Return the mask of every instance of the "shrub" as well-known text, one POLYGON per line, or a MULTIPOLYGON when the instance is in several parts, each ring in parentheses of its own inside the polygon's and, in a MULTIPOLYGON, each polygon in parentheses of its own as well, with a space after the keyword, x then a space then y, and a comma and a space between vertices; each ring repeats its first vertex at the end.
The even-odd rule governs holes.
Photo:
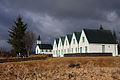
POLYGON ((72 68, 76 68, 74 67, 79 68, 80 68, 80 64, 70 64, 69 67, 72 68))

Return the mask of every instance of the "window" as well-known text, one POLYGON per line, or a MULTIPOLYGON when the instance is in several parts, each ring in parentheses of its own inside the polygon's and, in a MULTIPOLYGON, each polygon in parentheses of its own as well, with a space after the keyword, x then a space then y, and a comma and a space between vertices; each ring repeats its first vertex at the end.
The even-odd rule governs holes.
POLYGON ((67 46, 67 42, 66 40, 66 44, 67 46))
POLYGON ((78 49, 78 54, 79 52, 79 47, 78 49))
POLYGON ((46 51, 47 53, 47 48, 46 51))
POLYGON ((59 55, 58 55, 60 58, 60 49, 59 51, 59 55))
POLYGON ((73 44, 75 44, 75 39, 73 39, 73 44))
POLYGON ((56 56, 57 54, 57 49, 56 51, 56 56))
POLYGON ((45 52, 46 52, 45 48, 44 51, 45 52))
POLYGON ((82 37, 82 42, 85 42, 84 37, 82 37))
POLYGON ((59 53, 60 55, 60 51, 59 49, 59 53))
POLYGON ((85 53, 87 53, 87 46, 85 46, 85 53))
POLYGON ((61 52, 61 55, 63 55, 63 49, 61 52))
POLYGON ((82 53, 82 47, 80 47, 80 53, 82 53))
POLYGON ((76 49, 76 54, 77 52, 77 47, 76 49))
POLYGON ((105 50, 105 45, 102 45, 102 51, 104 54, 105 50))
POLYGON ((66 49, 64 49, 64 53, 66 53, 66 49))
POLYGON ((72 54, 73 52, 73 47, 72 49, 72 54))
POLYGON ((68 54, 69 53, 69 49, 67 49, 68 54))

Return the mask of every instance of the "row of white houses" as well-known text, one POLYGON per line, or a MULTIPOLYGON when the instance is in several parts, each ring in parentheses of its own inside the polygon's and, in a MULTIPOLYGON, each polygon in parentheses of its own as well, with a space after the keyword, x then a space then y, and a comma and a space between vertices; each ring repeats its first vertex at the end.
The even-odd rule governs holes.
POLYGON ((69 34, 65 36, 58 38, 57 37, 54 41, 53 48, 53 57, 64 57, 64 54, 81 53, 102 53, 100 54, 105 53, 112 53, 113 56, 117 56, 118 54, 117 44, 115 39, 110 30, 105 30, 89 29, 83 29, 82 32, 74 32, 73 34, 69 34))

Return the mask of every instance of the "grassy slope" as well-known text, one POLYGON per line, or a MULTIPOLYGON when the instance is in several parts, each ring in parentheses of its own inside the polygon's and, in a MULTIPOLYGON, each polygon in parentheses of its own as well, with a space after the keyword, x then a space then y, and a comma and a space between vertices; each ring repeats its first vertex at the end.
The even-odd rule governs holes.
POLYGON ((28 63, 32 64, 30 63, 35 64, 40 64, 38 63, 45 65, 47 64, 48 66, 52 64, 53 65, 65 64, 80 63, 82 65, 84 65, 90 62, 91 62, 95 65, 93 66, 100 67, 98 66, 103 67, 120 67, 119 63, 120 65, 120 57, 64 57, 66 58, 62 57, 60 58, 49 58, 45 60, 36 60, 30 61, 16 62, 8 63, 10 62, 6 63, 1 63, 4 64, 30 64, 28 63))
POLYGON ((39 80, 44 79, 42 80, 47 80, 52 79, 52 80, 56 79, 61 80, 61 79, 66 80, 74 78, 75 79, 79 79, 81 80, 85 71, 85 69, 88 73, 84 74, 90 78, 85 78, 84 76, 84 80, 86 79, 88 80, 92 79, 91 75, 91 71, 92 72, 96 73, 96 74, 95 74, 92 73, 96 78, 96 79, 100 76, 100 78, 102 74, 104 79, 102 80, 110 78, 111 80, 115 78, 119 78, 118 74, 120 74, 120 57, 67 57, 65 58, 49 58, 45 60, 38 60, 30 61, 18 62, 4 63, 0 63, 0 78, 4 80, 5 79, 7 78, 9 80, 17 80, 25 78, 35 79, 36 77, 39 80), (80 68, 71 68, 67 67, 71 64, 80 64, 80 68), (105 75, 110 75, 108 76, 104 77, 106 76, 105 75), (115 74, 114 76, 113 74, 114 72, 115 74), (105 73, 104 76, 103 73, 105 73), (97 73, 97 76, 97 78, 96 75, 97 73), (104 72, 105 71, 107 72, 104 72), (112 72, 113 70, 113 73, 112 72))

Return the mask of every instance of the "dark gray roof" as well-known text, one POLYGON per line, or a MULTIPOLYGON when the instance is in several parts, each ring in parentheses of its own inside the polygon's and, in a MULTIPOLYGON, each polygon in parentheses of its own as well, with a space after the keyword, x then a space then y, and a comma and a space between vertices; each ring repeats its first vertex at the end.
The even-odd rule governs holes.
POLYGON ((60 38, 56 38, 56 43, 58 47, 59 39, 60 38))
POLYGON ((50 44, 38 44, 39 48, 42 49, 53 49, 53 46, 50 44))
POLYGON ((65 37, 61 37, 62 46, 63 44, 64 46, 65 37))
POLYGON ((72 34, 68 34, 67 36, 69 43, 70 44, 71 44, 72 36, 72 34))
POLYGON ((89 42, 90 43, 97 43, 110 44, 116 44, 116 41, 113 36, 111 31, 109 30, 103 30, 89 29, 84 29, 84 31, 89 42))
POLYGON ((78 43, 79 43, 80 38, 81 34, 81 32, 74 32, 76 38, 78 43))

